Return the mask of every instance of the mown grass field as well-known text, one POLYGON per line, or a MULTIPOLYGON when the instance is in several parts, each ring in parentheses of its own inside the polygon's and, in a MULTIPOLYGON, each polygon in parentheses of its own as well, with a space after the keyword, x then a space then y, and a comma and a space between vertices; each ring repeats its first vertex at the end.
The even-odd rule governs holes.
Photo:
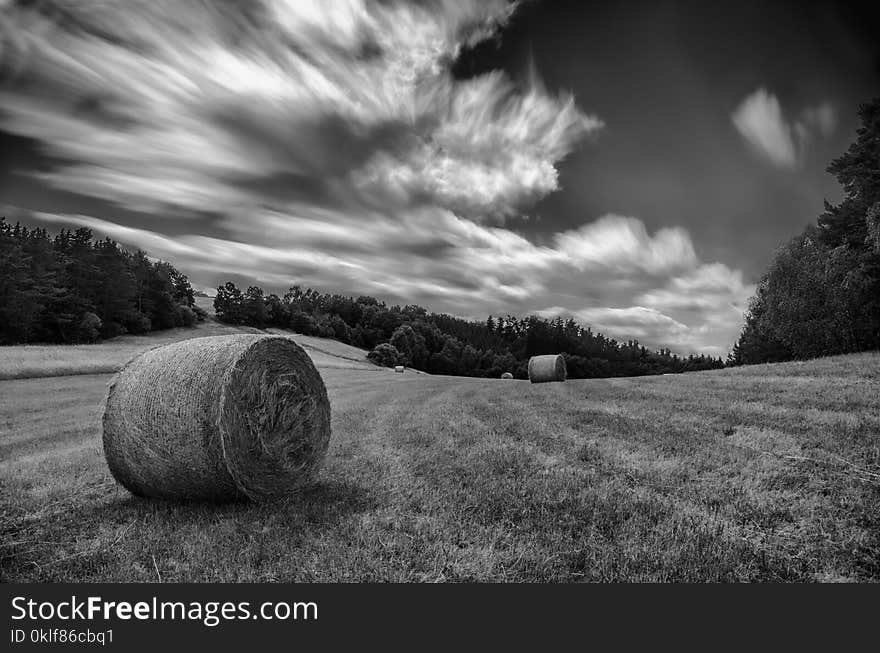
POLYGON ((330 393, 334 433, 325 465, 314 485, 287 499, 269 504, 184 504, 134 498, 112 481, 101 451, 100 414, 109 373, 0 381, 0 571, 5 581, 861 581, 880 579, 880 354, 864 354, 817 361, 670 376, 545 384, 369 371, 330 341, 317 341, 311 349, 330 393))
MULTIPOLYGON (((154 346, 167 344, 188 338, 239 333, 262 333, 254 328, 224 325, 211 320, 192 329, 179 328, 158 332, 145 336, 121 336, 98 344, 78 345, 32 345, 9 347, 0 347, 0 380, 19 379, 71 375, 113 373, 134 356, 154 346)), ((376 370, 375 366, 366 359, 366 351, 332 340, 311 337, 277 329, 270 329, 265 332, 291 337, 307 351, 317 366, 376 370)))

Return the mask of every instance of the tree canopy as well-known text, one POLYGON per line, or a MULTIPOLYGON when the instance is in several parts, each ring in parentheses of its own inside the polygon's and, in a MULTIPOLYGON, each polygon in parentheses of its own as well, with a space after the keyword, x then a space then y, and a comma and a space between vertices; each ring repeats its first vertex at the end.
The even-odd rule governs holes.
POLYGON ((857 131, 857 137, 845 153, 830 163, 827 169, 842 185, 846 197, 837 205, 826 202, 824 211, 815 224, 778 249, 751 302, 742 333, 730 356, 730 363, 737 364, 781 361, 868 350, 880 348, 880 101, 879 97, 860 107, 861 126, 857 131))
POLYGON ((187 278, 167 262, 150 260, 143 251, 128 252, 109 238, 94 241, 91 229, 62 230, 52 238, 43 228, 29 228, 19 223, 12 225, 0 216, 0 344, 36 342, 81 343, 128 333, 143 333, 148 331, 192 324, 200 311, 194 306, 193 290, 187 278))
POLYGON ((509 371, 519 378, 527 378, 527 366, 530 356, 551 353, 564 353, 570 378, 625 376, 688 371, 723 367, 723 360, 704 356, 679 357, 668 350, 650 351, 636 341, 618 342, 561 317, 550 320, 538 317, 490 316, 485 322, 464 320, 450 315, 433 313, 418 305, 389 306, 374 297, 362 296, 356 298, 293 286, 282 297, 251 287, 245 294, 230 282, 218 287, 214 303, 217 319, 228 323, 262 327, 269 326, 292 329, 302 334, 333 338, 371 351, 369 358, 378 364, 388 366, 403 364, 436 374, 495 377, 509 371))

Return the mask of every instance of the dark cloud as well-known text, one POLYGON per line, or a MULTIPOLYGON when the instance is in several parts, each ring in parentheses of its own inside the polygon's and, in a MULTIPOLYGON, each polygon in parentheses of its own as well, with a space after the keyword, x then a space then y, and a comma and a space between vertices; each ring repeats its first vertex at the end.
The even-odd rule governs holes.
POLYGON ((96 94, 82 97, 74 101, 71 108, 72 114, 77 117, 82 117, 105 129, 122 130, 130 130, 136 128, 138 123, 136 119, 128 114, 124 110, 112 96, 96 94))
MULTIPOLYGON (((393 156, 402 156, 416 146, 418 140, 412 126, 397 120, 382 121, 369 125, 354 124, 340 115, 326 114, 313 116, 299 115, 295 108, 270 110, 256 103, 243 103, 237 98, 226 106, 209 107, 206 119, 217 124, 220 130, 236 139, 239 147, 254 164, 251 176, 269 180, 285 176, 298 177, 302 181, 310 177, 315 186, 329 177, 342 178, 360 168, 378 152, 386 152, 393 156)), ((243 177, 249 173, 246 169, 239 172, 243 177)))

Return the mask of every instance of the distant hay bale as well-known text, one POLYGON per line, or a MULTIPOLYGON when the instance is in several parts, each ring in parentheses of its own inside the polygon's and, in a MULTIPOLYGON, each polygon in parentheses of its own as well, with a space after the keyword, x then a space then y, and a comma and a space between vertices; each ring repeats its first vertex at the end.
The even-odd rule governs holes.
POLYGON ((555 382, 564 382, 567 375, 565 361, 563 355, 542 355, 530 357, 528 367, 528 375, 531 383, 555 382))
POLYGON ((397 365, 396 367, 395 365, 394 371, 397 373, 404 373, 405 371, 405 367, 401 365, 397 365))
POLYGON ((260 500, 283 495, 309 479, 325 457, 330 437, 330 407, 325 386, 309 356, 289 338, 256 334, 239 334, 191 339, 147 351, 125 365, 110 384, 103 419, 103 443, 106 460, 115 479, 135 495, 176 499, 225 500, 241 498, 260 500))
POLYGON ((501 376, 501 379, 505 379, 505 380, 514 378, 512 373, 508 372, 504 372, 501 376))

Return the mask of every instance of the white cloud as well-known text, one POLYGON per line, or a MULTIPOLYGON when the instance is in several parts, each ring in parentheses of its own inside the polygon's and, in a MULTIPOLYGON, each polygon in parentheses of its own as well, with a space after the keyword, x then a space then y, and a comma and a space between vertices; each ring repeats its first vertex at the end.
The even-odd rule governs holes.
POLYGON ((815 107, 811 107, 804 110, 803 115, 803 121, 808 127, 817 129, 823 137, 828 137, 833 134, 837 124, 836 114, 831 103, 825 102, 815 107))
POLYGON ((498 71, 460 82, 453 79, 448 66, 463 45, 488 37, 507 20, 514 6, 501 0, 420 4, 404 2, 262 0, 247 12, 232 3, 194 4, 119 1, 62 3, 71 20, 56 23, 33 10, 10 10, 2 19, 3 60, 25 66, 30 84, 0 92, 4 129, 42 141, 51 154, 72 162, 42 177, 59 188, 106 199, 140 210, 170 207, 215 211, 262 201, 239 187, 254 179, 293 174, 316 183, 341 179, 350 192, 403 204, 427 203, 468 212, 474 218, 505 215, 557 188, 556 164, 587 134, 599 130, 603 122, 580 112, 570 96, 552 97, 537 84, 521 90, 498 71))
POLYGON ((560 307, 547 308, 537 313, 548 317, 558 315, 569 315, 584 324, 591 325, 595 331, 616 335, 621 341, 625 340, 646 338, 655 339, 659 337, 668 342, 677 342, 682 334, 688 332, 688 326, 654 309, 638 306, 632 306, 623 308, 607 307, 586 308, 572 312, 560 307))
POLYGON ((219 284, 233 275, 247 277, 278 291, 295 282, 329 291, 378 295, 392 301, 427 304, 430 308, 467 316, 537 312, 543 315, 569 315, 618 340, 637 339, 648 347, 673 346, 680 350, 721 355, 737 336, 746 300, 755 288, 742 282, 742 274, 720 263, 704 264, 695 256, 689 235, 683 230, 660 230, 651 236, 639 219, 610 215, 577 229, 557 234, 553 245, 540 246, 507 229, 477 224, 443 209, 422 209, 390 218, 378 212, 354 217, 342 212, 303 206, 295 213, 284 214, 268 211, 254 214, 247 225, 229 220, 230 238, 211 238, 195 234, 171 237, 87 216, 36 214, 41 221, 88 227, 128 245, 142 247, 155 256, 174 261, 202 284, 219 284), (594 296, 586 306, 584 296, 594 296), (254 232, 266 234, 255 239, 254 232))
POLYGON ((794 168, 801 162, 806 148, 816 132, 826 137, 832 134, 836 126, 836 117, 832 104, 825 102, 815 107, 807 107, 800 113, 800 118, 792 122, 785 118, 778 98, 762 87, 742 100, 731 116, 734 125, 746 141, 760 154, 779 167, 794 168))
POLYGON ((732 115, 734 124, 742 136, 758 151, 765 155, 775 164, 780 166, 793 167, 797 161, 796 149, 791 127, 784 119, 778 99, 764 89, 760 89, 745 98, 732 115))
POLYGON ((613 215, 607 215, 592 223, 583 226, 578 229, 558 234, 556 240, 559 250, 567 255, 576 266, 581 269, 604 267, 615 269, 622 273, 637 269, 652 274, 662 274, 671 270, 685 269, 694 265, 697 259, 689 234, 681 228, 668 228, 659 230, 653 237, 648 234, 644 224, 638 219, 613 215))
MULTIPOLYGON (((146 219, 136 227, 93 216, 38 214, 41 221, 84 226, 172 261, 200 285, 219 284, 235 274, 277 291, 294 282, 351 294, 366 293, 463 315, 533 312, 559 306, 617 337, 638 337, 648 344, 703 348, 727 346, 735 337, 740 318, 724 323, 744 288, 737 272, 700 262, 688 232, 675 226, 650 233, 640 219, 610 214, 533 242, 502 221, 558 187, 558 165, 583 139, 602 130, 602 119, 584 113, 569 94, 549 95, 534 72, 522 88, 497 71, 466 80, 454 80, 450 67, 462 48, 494 35, 516 7, 505 0, 438 0, 422 3, 366 0, 181 3, 176 0, 66 0, 8 9, 0 17, 0 66, 13 79, 0 87, 0 128, 36 140, 54 157, 55 167, 36 176, 53 186, 159 216, 192 215, 212 222, 213 238, 177 225, 174 238, 158 232, 146 219)), ((817 110, 808 121, 821 131, 830 122, 826 110, 817 110)))
POLYGON ((554 163, 563 158, 584 135, 598 131, 604 123, 597 118, 583 115, 576 107, 572 97, 550 98, 536 85, 520 95, 502 74, 495 72, 456 84, 454 94, 444 90, 444 117, 422 145, 397 157, 388 155, 375 159, 360 178, 361 183, 389 186, 406 195, 425 194, 442 205, 475 215, 487 213, 504 215, 514 213, 518 207, 557 189, 557 173, 554 163))

